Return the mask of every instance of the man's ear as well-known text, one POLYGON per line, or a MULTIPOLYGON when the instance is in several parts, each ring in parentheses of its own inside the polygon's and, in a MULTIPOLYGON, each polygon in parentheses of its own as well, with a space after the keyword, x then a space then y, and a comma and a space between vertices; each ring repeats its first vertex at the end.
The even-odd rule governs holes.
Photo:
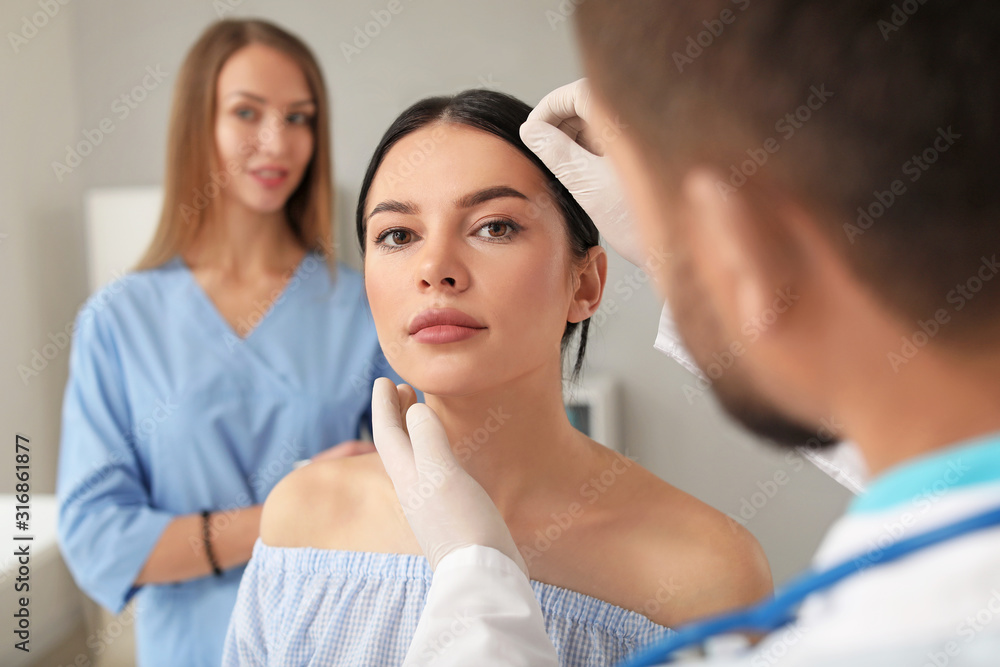
POLYGON ((568 322, 580 322, 592 316, 598 309, 606 282, 607 274, 607 253, 601 246, 594 246, 589 249, 586 257, 577 268, 574 283, 576 287, 567 317, 568 322))
POLYGON ((750 183, 735 192, 724 191, 717 186, 725 180, 713 169, 695 168, 688 172, 682 180, 680 193, 691 251, 702 279, 715 296, 717 307, 726 311, 721 314, 731 334, 737 334, 745 323, 752 321, 770 308, 780 290, 791 288, 798 279, 803 256, 794 226, 781 216, 786 212, 773 197, 778 195, 763 193, 750 183))

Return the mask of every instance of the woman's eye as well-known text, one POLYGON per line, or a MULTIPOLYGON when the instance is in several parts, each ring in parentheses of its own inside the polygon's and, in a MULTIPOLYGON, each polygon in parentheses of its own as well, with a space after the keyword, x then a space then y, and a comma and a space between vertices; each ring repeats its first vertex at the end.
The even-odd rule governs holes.
POLYGON ((506 240, 512 237, 518 230, 516 224, 512 221, 501 219, 486 222, 480 226, 477 235, 483 238, 498 240, 506 240))
POLYGON ((251 120, 255 117, 255 113, 253 109, 245 108, 240 108, 235 111, 235 115, 240 118, 244 120, 251 120))
POLYGON ((391 247, 404 245, 408 243, 412 240, 412 232, 404 229, 389 229, 378 235, 375 240, 375 245, 382 245, 391 247))
POLYGON ((293 113, 288 116, 287 119, 289 123, 299 125, 305 125, 309 123, 311 119, 311 117, 304 113, 293 113))

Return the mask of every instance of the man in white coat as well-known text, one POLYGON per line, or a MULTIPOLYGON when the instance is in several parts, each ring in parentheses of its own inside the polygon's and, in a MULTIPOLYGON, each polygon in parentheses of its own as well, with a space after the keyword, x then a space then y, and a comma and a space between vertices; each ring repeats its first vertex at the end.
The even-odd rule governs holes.
MULTIPOLYGON (((655 279, 677 321, 678 342, 665 316, 657 347, 677 354, 682 340, 697 368, 708 370, 714 355, 728 350, 734 362, 722 372, 710 372, 712 389, 725 409, 759 435, 797 447, 835 418, 841 438, 855 443, 870 477, 866 489, 832 527, 814 559, 813 571, 834 571, 805 580, 755 612, 751 623, 723 623, 730 631, 764 634, 754 646, 703 657, 708 665, 1000 666, 1000 279, 1000 167, 1000 75, 1000 12, 986 0, 959 3, 796 0, 628 0, 585 0, 574 13, 589 80, 551 93, 522 128, 522 136, 580 200, 617 251, 640 263, 649 247, 671 253, 655 279), (749 344, 745 326, 789 292, 797 299, 749 344), (614 183, 621 183, 630 214, 622 205, 614 183)), ((403 508, 436 574, 406 665, 557 665, 522 559, 488 495, 457 463, 432 410, 398 399, 409 394, 380 378, 373 401, 376 445, 402 499, 421 484, 436 489, 421 506, 403 508)))

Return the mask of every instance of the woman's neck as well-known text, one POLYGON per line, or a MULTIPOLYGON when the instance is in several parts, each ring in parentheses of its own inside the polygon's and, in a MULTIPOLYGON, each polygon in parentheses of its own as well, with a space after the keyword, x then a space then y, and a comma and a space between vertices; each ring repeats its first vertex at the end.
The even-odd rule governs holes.
POLYGON ((288 271, 290 264, 297 264, 304 250, 292 231, 283 210, 265 214, 249 211, 240 206, 222 202, 215 216, 205 219, 200 232, 186 254, 189 265, 223 275, 233 280, 240 281, 262 276, 283 274, 288 271))
POLYGON ((483 486, 504 517, 509 520, 538 498, 560 492, 576 493, 575 483, 593 462, 594 453, 587 439, 572 427, 566 414, 561 391, 560 368, 539 368, 498 387, 471 395, 456 397, 425 394, 425 400, 441 419, 456 457, 465 470, 483 486))

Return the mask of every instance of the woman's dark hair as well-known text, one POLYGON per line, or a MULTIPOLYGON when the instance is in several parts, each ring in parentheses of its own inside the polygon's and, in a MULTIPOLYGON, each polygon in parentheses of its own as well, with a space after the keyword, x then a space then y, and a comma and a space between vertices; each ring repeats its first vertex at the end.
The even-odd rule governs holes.
MULTIPOLYGON (((584 259, 590 248, 599 245, 599 233, 592 220, 567 190, 532 151, 520 139, 519 129, 531 110, 528 105, 512 96, 491 90, 474 89, 464 91, 453 96, 430 97, 417 102, 401 113, 384 134, 371 159, 362 183, 356 214, 357 235, 363 255, 365 251, 366 219, 364 215, 368 193, 375 175, 386 154, 400 139, 417 130, 439 121, 463 125, 495 135, 514 147, 542 172, 548 184, 548 189, 566 224, 572 254, 578 260, 584 259)), ((580 341, 571 378, 575 380, 581 370, 585 353, 590 322, 589 318, 579 323, 567 323, 561 342, 561 350, 564 354, 576 330, 580 329, 580 341)))

